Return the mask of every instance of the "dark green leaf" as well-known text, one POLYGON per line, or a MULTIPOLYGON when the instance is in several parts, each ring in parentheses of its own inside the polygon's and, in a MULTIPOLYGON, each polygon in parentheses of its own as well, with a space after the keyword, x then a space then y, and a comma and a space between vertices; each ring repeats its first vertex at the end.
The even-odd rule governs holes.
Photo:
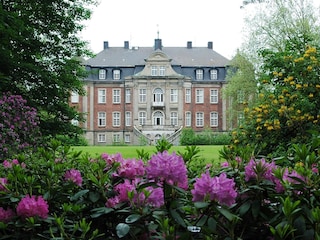
POLYGON ((194 204, 196 208, 201 209, 201 208, 205 208, 209 206, 209 203, 205 202, 195 202, 194 204))
POLYGON ((119 223, 116 227, 117 236, 120 238, 124 237, 128 234, 130 230, 130 226, 127 224, 123 223, 119 223))
POLYGON ((172 209, 170 209, 170 213, 171 215, 177 223, 184 227, 186 227, 186 225, 183 219, 176 210, 172 209))
POLYGON ((137 214, 132 214, 128 216, 125 220, 125 222, 129 224, 132 223, 136 222, 137 221, 141 218, 141 215, 137 214))
POLYGON ((82 190, 78 192, 69 199, 72 201, 73 201, 77 200, 84 195, 90 191, 87 189, 84 190, 82 190))

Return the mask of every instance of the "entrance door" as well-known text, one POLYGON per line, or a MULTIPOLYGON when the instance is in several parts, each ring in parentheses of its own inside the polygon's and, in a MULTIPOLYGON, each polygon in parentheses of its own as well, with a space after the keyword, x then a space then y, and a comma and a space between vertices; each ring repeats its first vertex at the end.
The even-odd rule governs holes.
POLYGON ((153 123, 156 127, 157 126, 163 125, 164 114, 160 111, 156 111, 155 113, 154 111, 153 118, 153 123))

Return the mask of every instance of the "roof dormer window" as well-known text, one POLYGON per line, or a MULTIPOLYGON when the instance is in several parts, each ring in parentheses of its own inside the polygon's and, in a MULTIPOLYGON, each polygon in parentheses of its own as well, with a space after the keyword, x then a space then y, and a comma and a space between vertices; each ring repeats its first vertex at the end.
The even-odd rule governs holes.
POLYGON ((218 78, 218 71, 215 69, 211 69, 210 72, 210 79, 213 80, 217 80, 218 78))
POLYGON ((196 80, 203 80, 203 69, 197 69, 196 72, 196 80))
POLYGON ((100 80, 105 79, 106 79, 106 70, 104 69, 99 69, 99 78, 100 80))
POLYGON ((121 78, 120 74, 120 70, 119 69, 115 69, 114 71, 113 69, 113 79, 116 80, 120 80, 120 76, 121 78))

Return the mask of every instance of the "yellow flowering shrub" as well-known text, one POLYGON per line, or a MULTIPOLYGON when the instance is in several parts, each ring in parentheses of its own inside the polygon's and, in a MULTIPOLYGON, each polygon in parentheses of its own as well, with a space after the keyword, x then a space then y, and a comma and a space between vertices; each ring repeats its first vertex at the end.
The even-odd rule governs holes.
POLYGON ((287 52, 277 52, 265 51, 261 53, 265 60, 263 68, 267 74, 261 74, 259 82, 259 89, 257 101, 250 104, 244 110, 245 119, 242 125, 241 129, 236 129, 233 135, 234 139, 233 144, 246 146, 252 144, 256 145, 264 152, 271 152, 280 147, 285 148, 291 143, 300 142, 304 139, 308 139, 309 130, 319 131, 320 101, 320 61, 320 53, 315 47, 307 46, 301 51, 294 49, 287 52))

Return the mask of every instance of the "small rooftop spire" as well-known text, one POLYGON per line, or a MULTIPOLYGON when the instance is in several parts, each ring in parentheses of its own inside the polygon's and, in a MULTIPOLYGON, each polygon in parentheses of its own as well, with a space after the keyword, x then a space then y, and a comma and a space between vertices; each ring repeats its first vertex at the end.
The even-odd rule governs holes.
POLYGON ((159 39, 159 24, 157 24, 157 39, 159 39))

